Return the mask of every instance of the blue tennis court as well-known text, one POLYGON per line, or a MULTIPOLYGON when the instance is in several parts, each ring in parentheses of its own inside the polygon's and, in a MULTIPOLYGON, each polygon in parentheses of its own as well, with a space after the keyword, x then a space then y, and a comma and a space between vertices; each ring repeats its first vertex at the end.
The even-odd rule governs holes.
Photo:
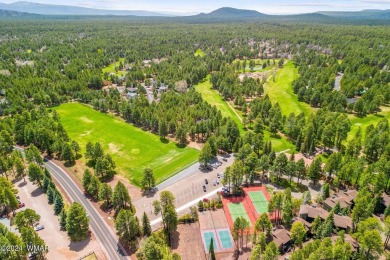
POLYGON ((218 235, 220 239, 221 245, 223 249, 228 249, 233 248, 233 245, 230 233, 228 230, 219 230, 218 233, 218 235))
POLYGON ((206 252, 208 252, 211 243, 211 239, 213 239, 214 250, 217 251, 218 249, 217 243, 215 235, 216 234, 212 231, 207 231, 203 233, 205 246, 206 252))

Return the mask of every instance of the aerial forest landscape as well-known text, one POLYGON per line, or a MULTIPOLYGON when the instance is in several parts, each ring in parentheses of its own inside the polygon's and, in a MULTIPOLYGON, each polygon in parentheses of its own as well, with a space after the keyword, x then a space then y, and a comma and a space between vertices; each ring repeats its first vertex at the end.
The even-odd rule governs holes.
POLYGON ((156 260, 223 260, 390 259, 390 1, 327 0, 317 5, 305 0, 295 3, 286 0, 240 3, 233 0, 188 2, 168 1, 70 1, 66 3, 43 0, 39 2, 1 2, 0 8, 0 259, 110 260, 123 259, 156 260))

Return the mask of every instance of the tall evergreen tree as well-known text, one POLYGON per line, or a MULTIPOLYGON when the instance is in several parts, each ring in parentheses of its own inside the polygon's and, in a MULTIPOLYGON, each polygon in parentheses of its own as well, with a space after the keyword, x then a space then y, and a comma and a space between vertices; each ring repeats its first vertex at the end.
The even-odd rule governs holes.
POLYGON ((142 231, 144 232, 142 232, 144 236, 150 236, 152 232, 149 219, 145 212, 144 213, 142 219, 142 231))
POLYGON ((54 211, 55 215, 56 215, 60 214, 64 207, 64 205, 62 197, 58 192, 56 192, 54 200, 54 211))
POLYGON ((214 249, 214 241, 212 237, 210 241, 209 252, 209 258, 210 260, 214 260, 216 259, 214 249))

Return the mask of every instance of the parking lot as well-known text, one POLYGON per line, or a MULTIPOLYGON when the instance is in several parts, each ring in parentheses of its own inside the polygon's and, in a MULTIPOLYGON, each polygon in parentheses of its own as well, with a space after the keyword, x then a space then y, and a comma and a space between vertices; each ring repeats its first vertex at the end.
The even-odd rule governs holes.
POLYGON ((22 208, 18 209, 17 212, 28 208, 35 210, 41 217, 39 225, 44 225, 44 229, 38 231, 39 236, 44 240, 49 249, 47 256, 46 254, 47 259, 65 260, 70 259, 78 259, 94 251, 98 259, 106 259, 102 250, 98 242, 93 236, 85 241, 74 243, 69 241, 66 232, 60 230, 58 218, 54 213, 52 206, 48 204, 46 196, 38 187, 29 182, 24 183, 23 180, 15 183, 15 187, 19 190, 18 196, 20 197, 20 201, 26 205, 22 208))
MULTIPOLYGON (((196 173, 163 189, 168 190, 172 192, 176 199, 175 204, 176 208, 179 208, 187 203, 203 196, 206 194, 216 190, 222 190, 222 177, 218 178, 216 174, 220 174, 224 172, 226 168, 232 164, 234 160, 234 156, 227 157, 225 162, 219 155, 218 160, 221 164, 221 165, 208 171, 203 171, 199 169, 196 173), (213 181, 216 181, 219 180, 219 184, 213 185, 213 181), (203 188, 204 184, 207 187, 205 192, 203 188), (208 184, 205 184, 205 179, 208 179, 208 184)), ((141 218, 144 211, 145 211, 150 219, 151 220, 155 219, 159 217, 152 214, 152 202, 159 199, 160 190, 154 194, 151 194, 147 196, 144 196, 133 203, 137 209, 136 215, 141 218)))

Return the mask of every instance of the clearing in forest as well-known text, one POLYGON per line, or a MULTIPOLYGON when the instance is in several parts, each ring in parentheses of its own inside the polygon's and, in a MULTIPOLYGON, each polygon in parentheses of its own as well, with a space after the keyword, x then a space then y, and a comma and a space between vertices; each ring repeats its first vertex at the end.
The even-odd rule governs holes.
POLYGON ((84 155, 87 142, 100 142, 104 150, 112 156, 117 166, 117 172, 125 176, 134 184, 139 186, 141 181, 144 169, 148 167, 152 169, 156 178, 157 182, 165 180, 167 176, 174 174, 197 161, 199 152, 195 149, 189 148, 179 148, 175 143, 170 141, 166 143, 160 141, 160 137, 151 133, 146 132, 111 115, 98 112, 85 105, 77 103, 67 103, 55 108, 61 117, 61 122, 71 139, 76 140, 80 145, 83 156, 81 161, 84 165, 86 161, 84 155))
POLYGON ((196 91, 198 91, 202 96, 204 100, 213 106, 216 106, 218 110, 220 110, 222 114, 222 116, 226 117, 230 117, 232 120, 236 122, 240 130, 240 133, 244 133, 242 121, 241 120, 236 114, 226 101, 224 101, 222 97, 217 90, 213 89, 209 79, 210 79, 210 75, 208 75, 204 81, 195 86, 196 91))
MULTIPOLYGON (((217 90, 213 89, 211 84, 209 80, 211 75, 208 75, 204 81, 195 86, 196 91, 197 91, 202 95, 203 99, 211 105, 216 106, 221 112, 223 117, 229 117, 234 120, 237 124, 242 135, 247 131, 245 130, 241 120, 240 116, 243 116, 241 111, 234 110, 222 97, 217 90)), ((291 151, 295 150, 295 146, 289 142, 289 141, 282 137, 278 138, 271 137, 271 133, 267 131, 264 131, 264 141, 271 140, 272 146, 276 152, 284 151, 287 150, 291 151)))
POLYGON ((305 115, 309 115, 313 110, 309 105, 303 102, 298 101, 298 97, 293 91, 292 86, 292 82, 299 77, 298 70, 294 65, 292 61, 290 61, 276 73, 275 81, 273 81, 272 76, 264 86, 265 93, 269 95, 271 101, 274 103, 278 102, 281 108, 282 114, 288 116, 292 113, 296 113, 294 114, 297 115, 303 112, 305 115))
POLYGON ((379 109, 382 111, 376 114, 371 114, 364 117, 358 117, 354 115, 349 115, 349 117, 351 125, 351 130, 348 134, 348 140, 352 139, 356 134, 360 126, 362 130, 362 135, 364 138, 366 128, 372 123, 375 127, 379 121, 385 118, 386 119, 390 119, 390 107, 388 106, 383 106, 379 109))
POLYGON ((109 73, 113 73, 117 76, 122 76, 126 74, 127 72, 123 70, 118 70, 117 72, 116 68, 119 68, 120 62, 124 63, 124 58, 119 58, 119 61, 113 63, 102 69, 103 74, 106 73, 111 74, 109 73))

